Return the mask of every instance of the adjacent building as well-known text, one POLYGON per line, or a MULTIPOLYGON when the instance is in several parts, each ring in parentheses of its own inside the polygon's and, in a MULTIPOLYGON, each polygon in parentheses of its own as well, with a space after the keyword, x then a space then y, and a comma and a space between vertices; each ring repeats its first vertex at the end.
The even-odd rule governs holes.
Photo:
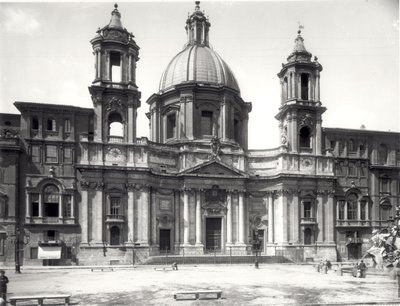
POLYGON ((281 88, 281 103, 276 116, 280 131, 280 146, 272 149, 252 150, 248 148, 248 119, 253 106, 241 96, 239 84, 230 68, 209 44, 210 23, 196 2, 195 10, 186 20, 187 41, 184 49, 172 58, 161 77, 159 91, 147 99, 150 139, 136 136, 137 110, 141 107, 140 75, 136 76, 136 66, 139 60, 139 48, 132 34, 123 27, 117 4, 112 12, 109 24, 99 29, 91 41, 95 63, 95 77, 89 88, 94 108, 24 102, 14 102, 20 115, 0 114, 0 264, 53 265, 131 264, 167 252, 178 255, 203 256, 212 251, 219 254, 249 255, 258 249, 262 255, 285 256, 296 261, 321 259, 340 260, 360 258, 369 245, 372 229, 384 229, 389 225, 399 202, 400 182, 400 133, 328 128, 322 127, 322 117, 326 109, 320 99, 320 80, 322 65, 306 50, 300 30, 295 40, 295 46, 278 75, 281 88))

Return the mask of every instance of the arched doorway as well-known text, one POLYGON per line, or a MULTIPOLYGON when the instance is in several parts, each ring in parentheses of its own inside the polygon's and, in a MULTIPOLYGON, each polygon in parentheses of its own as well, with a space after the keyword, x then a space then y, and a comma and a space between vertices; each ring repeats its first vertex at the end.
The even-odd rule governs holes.
POLYGON ((312 230, 310 228, 306 228, 304 231, 304 243, 305 245, 309 245, 312 244, 312 230))

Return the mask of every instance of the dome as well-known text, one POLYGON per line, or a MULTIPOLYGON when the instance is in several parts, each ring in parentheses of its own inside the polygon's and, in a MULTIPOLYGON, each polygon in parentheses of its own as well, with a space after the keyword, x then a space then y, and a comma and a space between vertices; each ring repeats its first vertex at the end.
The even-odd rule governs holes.
POLYGON ((187 82, 192 82, 209 84, 221 86, 225 86, 240 92, 238 84, 234 75, 229 67, 216 52, 207 46, 203 45, 188 45, 186 48, 175 56, 168 65, 161 78, 159 89, 160 91, 164 91, 175 85, 187 82))

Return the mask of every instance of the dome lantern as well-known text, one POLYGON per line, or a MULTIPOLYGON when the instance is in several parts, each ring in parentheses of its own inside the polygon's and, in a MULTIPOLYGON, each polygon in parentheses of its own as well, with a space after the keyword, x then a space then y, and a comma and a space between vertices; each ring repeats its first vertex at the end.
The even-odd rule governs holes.
POLYGON ((188 45, 202 45, 209 46, 209 28, 211 25, 208 20, 200 9, 200 1, 196 1, 195 11, 190 15, 188 17, 185 28, 187 33, 188 45))

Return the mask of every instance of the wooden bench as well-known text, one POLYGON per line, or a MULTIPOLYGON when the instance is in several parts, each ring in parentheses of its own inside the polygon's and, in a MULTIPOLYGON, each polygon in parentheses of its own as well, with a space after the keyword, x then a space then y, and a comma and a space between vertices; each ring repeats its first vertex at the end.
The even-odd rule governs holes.
POLYGON ((171 270, 172 272, 173 268, 172 267, 168 267, 169 266, 165 267, 155 267, 154 270, 157 271, 166 271, 171 270))
POLYGON ((198 299, 200 299, 200 295, 206 295, 207 299, 208 298, 213 298, 220 299, 222 294, 222 290, 196 290, 192 291, 183 291, 175 292, 174 295, 174 299, 178 301, 178 297, 186 299, 188 296, 197 300, 198 299), (210 296, 210 295, 214 295, 211 297, 210 296))
POLYGON ((37 300, 38 301, 38 305, 44 305, 43 302, 43 300, 50 299, 64 299, 65 305, 69 305, 70 301, 70 295, 37 295, 33 296, 14 296, 9 298, 11 305, 17 305, 17 301, 37 300))
POLYGON ((98 271, 103 271, 101 272, 106 271, 110 271, 108 272, 114 271, 114 269, 110 267, 100 267, 96 268, 91 268, 91 272, 98 271))

